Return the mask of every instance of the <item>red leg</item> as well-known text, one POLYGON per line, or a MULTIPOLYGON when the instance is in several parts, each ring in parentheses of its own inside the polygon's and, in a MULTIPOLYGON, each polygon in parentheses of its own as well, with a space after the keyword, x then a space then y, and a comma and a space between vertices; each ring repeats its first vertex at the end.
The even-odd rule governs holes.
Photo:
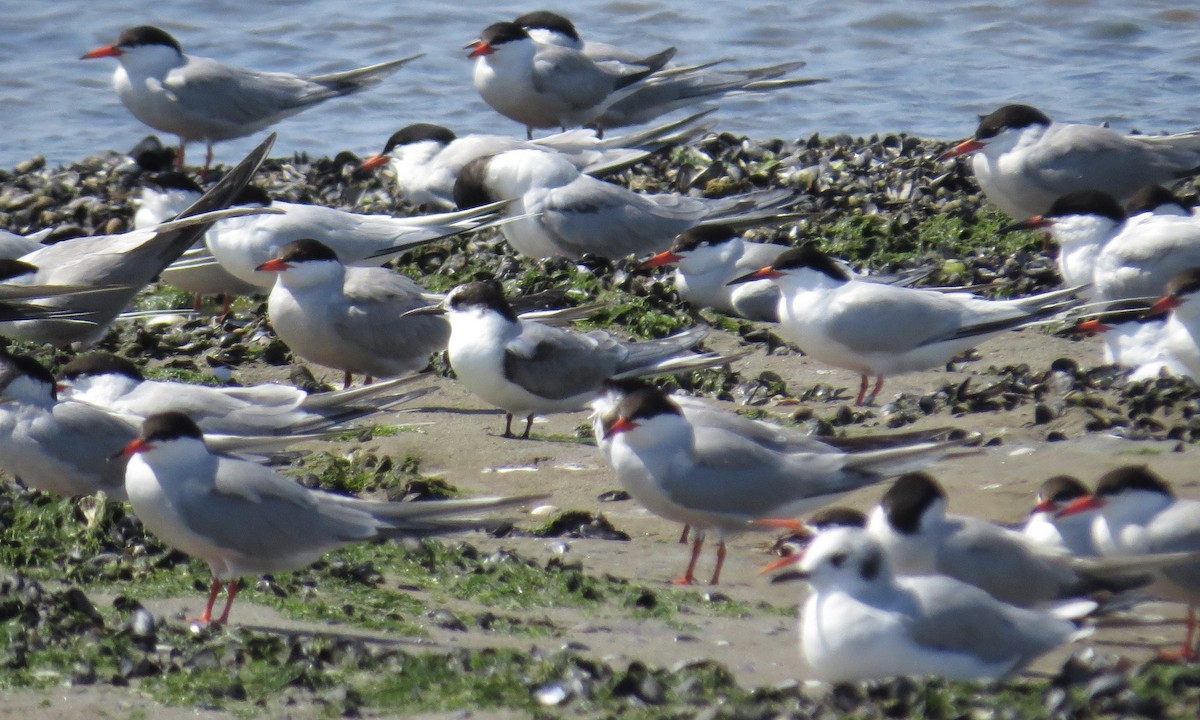
POLYGON ((855 406, 859 406, 863 405, 864 398, 869 384, 869 379, 867 375, 862 375, 861 377, 860 388, 855 402, 855 406))
POLYGON ((526 424, 525 429, 521 437, 523 439, 528 439, 530 435, 531 428, 534 420, 534 414, 530 413, 526 419, 526 424))
POLYGON ((511 427, 513 419, 513 414, 506 412, 505 416, 506 422, 505 429, 502 437, 509 438, 513 438, 514 436, 511 431, 511 427))
POLYGON ((227 318, 232 311, 233 295, 229 294, 223 294, 223 300, 222 319, 227 318))
POLYGON ((344 371, 344 389, 349 388, 352 383, 352 373, 348 371, 344 371))
POLYGON ((1158 656, 1160 660, 1168 662, 1189 662, 1197 658, 1197 653, 1194 644, 1197 626, 1195 605, 1189 605, 1186 626, 1185 638, 1179 650, 1159 649, 1158 656))
POLYGON ((687 544, 689 536, 690 529, 690 525, 685 524, 681 535, 679 541, 680 544, 687 544))
POLYGON ((877 381, 871 394, 867 401, 868 404, 873 404, 882 388, 884 383, 884 378, 882 375, 877 377, 877 381))
POLYGON ((195 293, 193 297, 193 310, 198 313, 201 312, 202 306, 202 297, 199 293, 195 293))
POLYGON ((694 570, 701 552, 704 540, 703 533, 696 533, 690 560, 685 575, 673 581, 674 585, 690 585, 695 584, 694 570))
POLYGON ((211 582, 209 596, 205 607, 199 619, 201 623, 207 624, 211 622, 211 615, 214 604, 222 586, 219 580, 214 577, 211 582))
POLYGON ((207 174, 212 164, 213 156, 213 146, 211 142, 207 143, 207 148, 206 159, 203 171, 203 174, 207 174))
POLYGON ((366 376, 364 379, 364 386, 372 385, 373 381, 373 377, 371 376, 366 376))
POLYGON ((185 167, 185 143, 181 137, 176 159, 176 168, 180 171, 184 171, 185 167))
POLYGON ((240 588, 240 582, 236 579, 229 582, 226 587, 227 598, 222 615, 216 622, 219 624, 227 624, 230 611, 235 598, 240 588))
POLYGON ((1195 633, 1197 626, 1195 605, 1189 605, 1188 610, 1188 618, 1186 626, 1186 636, 1181 651, 1181 659, 1185 661, 1191 661, 1196 659, 1197 654, 1194 645, 1195 633))
POLYGON ((717 554, 717 562, 714 572, 709 584, 714 586, 719 584, 719 578, 726 556, 726 545, 723 537, 719 542, 717 554))

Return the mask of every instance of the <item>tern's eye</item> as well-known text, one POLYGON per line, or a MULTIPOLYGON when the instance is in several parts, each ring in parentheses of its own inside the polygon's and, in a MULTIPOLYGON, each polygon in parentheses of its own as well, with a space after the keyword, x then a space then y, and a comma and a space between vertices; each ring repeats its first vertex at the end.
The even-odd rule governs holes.
POLYGON ((831 556, 830 561, 834 568, 838 568, 842 567, 845 562, 847 558, 847 554, 843 553, 839 553, 831 556))

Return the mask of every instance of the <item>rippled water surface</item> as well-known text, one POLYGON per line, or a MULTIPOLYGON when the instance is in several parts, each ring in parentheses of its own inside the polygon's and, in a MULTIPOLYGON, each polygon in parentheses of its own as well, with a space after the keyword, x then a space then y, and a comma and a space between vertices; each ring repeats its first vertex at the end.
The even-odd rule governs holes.
MULTIPOLYGON (((523 129, 492 112, 475 94, 463 46, 489 23, 544 6, 570 15, 584 36, 649 52, 677 44, 677 61, 692 63, 731 56, 745 66, 806 59, 808 74, 832 79, 829 84, 726 102, 715 120, 720 128, 758 138, 898 131, 953 139, 971 133, 977 116, 1014 100, 1033 104, 1059 120, 1110 124, 1120 130, 1179 131, 1200 127, 1200 6, 1185 0, 1129 3, 1112 0, 925 0, 892 3, 869 0, 756 2, 635 0, 583 0, 563 5, 456 3, 395 0, 226 2, 222 0, 3 2, 4 32, 0 32, 0 168, 40 153, 56 164, 108 149, 126 150, 150 131, 124 111, 109 84, 115 60, 78 61, 88 49, 113 42, 123 27, 153 23, 171 32, 188 52, 255 69, 324 73, 421 52, 426 54, 372 91, 317 107, 278 125, 277 155, 301 150, 325 156, 344 149, 361 154, 377 151, 391 132, 413 121, 439 122, 457 131, 520 133, 523 129)), ((256 142, 246 138, 217 146, 218 161, 234 162, 256 142)))

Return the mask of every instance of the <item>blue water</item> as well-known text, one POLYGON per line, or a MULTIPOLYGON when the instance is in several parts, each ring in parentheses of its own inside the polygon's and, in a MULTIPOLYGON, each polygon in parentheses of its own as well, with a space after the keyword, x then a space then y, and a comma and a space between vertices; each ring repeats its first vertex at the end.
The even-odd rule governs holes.
MULTIPOLYGON (((109 149, 126 150, 151 131, 126 113, 108 84, 116 61, 76 59, 91 48, 113 42, 123 27, 153 23, 171 32, 188 52, 255 69, 315 73, 336 71, 424 51, 426 55, 368 93, 334 101, 278 124, 277 156, 299 151, 328 156, 345 149, 361 154, 376 152, 391 132, 413 121, 439 122, 459 132, 521 133, 521 128, 491 111, 475 94, 463 46, 489 23, 545 6, 570 15, 583 35, 649 52, 677 44, 677 61, 690 63, 732 56, 745 66, 807 59, 807 74, 831 78, 829 84, 726 102, 716 117, 719 128, 759 138, 902 131, 930 137, 959 138, 971 133, 978 116, 1010 101, 1034 104, 1058 120, 1110 124, 1119 130, 1180 131, 1200 126, 1200 6, 1184 0, 1129 3, 1116 0, 931 0, 885 3, 874 0, 795 0, 761 3, 731 3, 721 0, 669 3, 664 0, 586 0, 558 5, 397 0, 228 2, 223 0, 0 2, 0 168, 41 153, 56 165, 109 149)), ((258 140, 244 139, 218 145, 218 161, 234 162, 258 140)))

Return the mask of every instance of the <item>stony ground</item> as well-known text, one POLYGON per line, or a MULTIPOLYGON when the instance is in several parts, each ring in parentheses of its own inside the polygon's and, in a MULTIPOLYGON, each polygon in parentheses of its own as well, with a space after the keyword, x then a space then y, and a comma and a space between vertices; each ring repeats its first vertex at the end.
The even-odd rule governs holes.
MULTIPOLYGON (((405 412, 382 416, 376 428, 301 447, 310 454, 287 470, 311 485, 394 499, 435 494, 549 493, 543 506, 513 515, 514 529, 410 545, 378 544, 347 549, 304 571, 263 579, 239 598, 230 627, 194 633, 188 621, 202 605, 208 571, 149 538, 122 506, 53 498, 6 483, 0 496, 0 686, 6 689, 0 717, 326 716, 339 714, 498 717, 589 715, 645 717, 903 716, 954 717, 1195 717, 1200 709, 1200 670, 1147 663, 1158 647, 1181 638, 1180 606, 1150 604, 1106 621, 1093 637, 1043 659, 1028 676, 992 686, 899 681, 871 686, 808 687, 794 637, 798 585, 772 585, 756 573, 771 557, 772 536, 750 533, 733 538, 722 585, 675 588, 687 554, 674 527, 620 498, 618 482, 590 440, 585 412, 552 416, 536 423, 531 441, 500 438, 502 417, 467 394, 437 360, 427 382, 436 389, 405 412)), ((415 251, 401 267, 435 290, 483 276, 498 276, 512 295, 558 288, 567 302, 602 301, 607 307, 589 323, 636 336, 660 335, 699 321, 712 325, 708 348, 750 352, 730 368, 668 381, 739 410, 839 436, 948 425, 982 433, 980 448, 934 467, 956 510, 1010 523, 1021 520, 1041 479, 1064 471, 1089 480, 1120 463, 1148 463, 1188 496, 1200 497, 1195 475, 1199 391, 1191 382, 1164 380, 1130 383, 1118 369, 1102 367, 1099 343, 1032 329, 989 341, 954 366, 890 380, 876 407, 851 407, 857 377, 810 363, 763 326, 687 311, 662 276, 637 271, 633 262, 536 262, 510 259, 494 234, 415 251)), ((995 235, 1004 218, 986 208, 961 168, 934 161, 939 145, 898 136, 758 142, 713 135, 692 147, 639 166, 620 179, 634 187, 719 193, 782 184, 802 190, 806 221, 764 235, 780 243, 819 238, 831 251, 877 271, 932 264, 931 284, 986 283, 995 294, 1023 294, 1058 283, 1038 237, 995 235)), ((144 360, 156 375, 211 382, 227 373, 240 383, 297 378, 286 350, 271 336, 260 301, 243 300, 229 320, 205 317, 162 326, 121 326, 102 346, 144 360)), ((111 155, 66 168, 44 169, 35 159, 0 176, 0 226, 19 232, 56 225, 58 237, 126 227, 140 174, 111 155)), ((389 196, 382 178, 357 176, 355 158, 272 160, 264 182, 284 198, 374 212, 409 212, 389 196)), ((176 308, 185 298, 159 289, 144 304, 176 308)), ((850 496, 848 503, 866 509, 884 489, 876 486, 850 496)), ((36 350, 46 362, 62 363, 67 354, 36 350)), ((335 373, 313 368, 318 380, 334 383, 335 373)))

